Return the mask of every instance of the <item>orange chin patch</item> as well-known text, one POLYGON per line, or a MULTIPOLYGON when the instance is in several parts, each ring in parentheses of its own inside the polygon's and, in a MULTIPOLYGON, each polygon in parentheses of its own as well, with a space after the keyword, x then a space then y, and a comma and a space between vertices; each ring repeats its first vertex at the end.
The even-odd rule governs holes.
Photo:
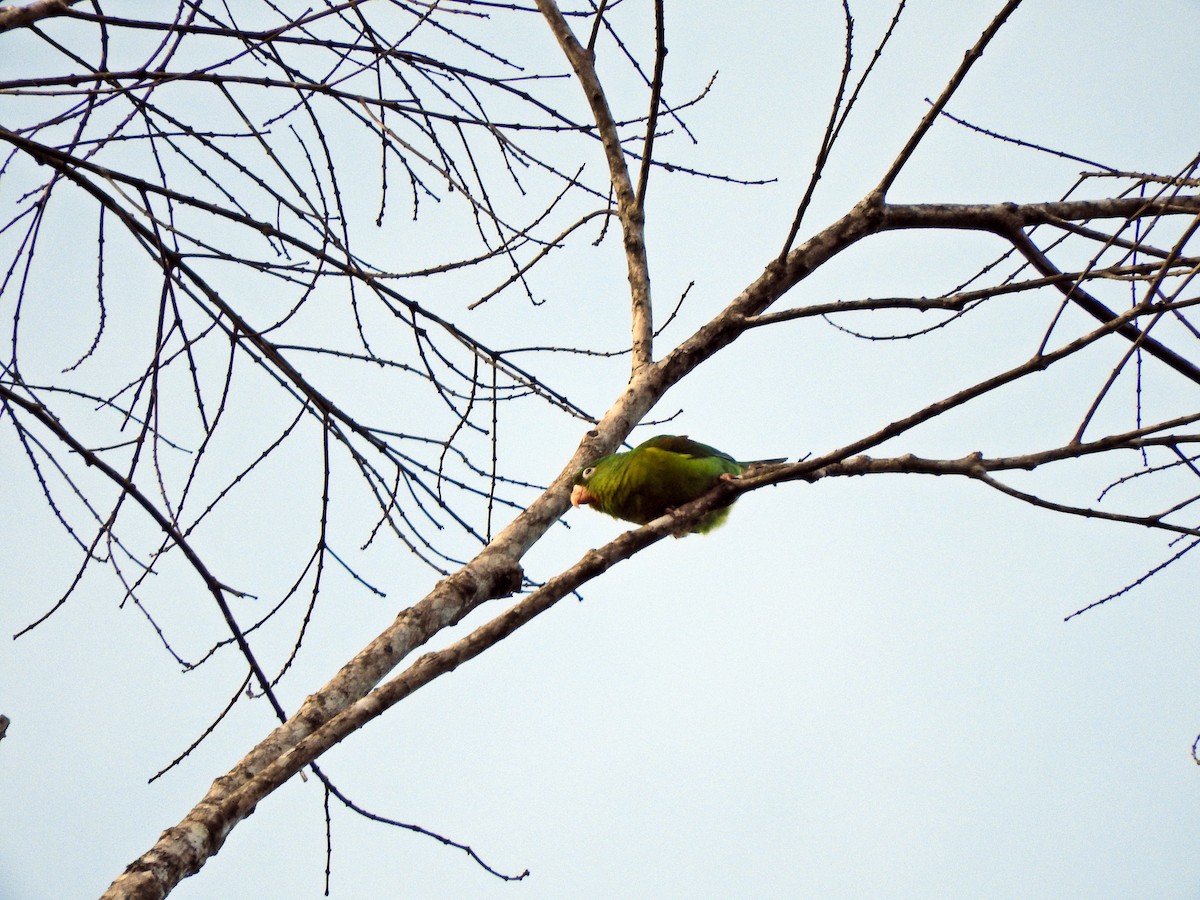
POLYGON ((570 498, 573 507, 577 508, 582 505, 586 505, 591 503, 597 498, 583 485, 573 485, 573 487, 570 498))

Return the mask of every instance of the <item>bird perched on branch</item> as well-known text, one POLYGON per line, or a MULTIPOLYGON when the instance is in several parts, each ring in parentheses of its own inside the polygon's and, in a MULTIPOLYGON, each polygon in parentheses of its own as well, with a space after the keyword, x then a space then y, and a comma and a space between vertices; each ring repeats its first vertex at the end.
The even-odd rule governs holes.
MULTIPOLYGON (((783 462, 785 458, 750 461, 738 461, 713 447, 691 440, 687 436, 659 435, 648 440, 629 451, 607 455, 581 470, 575 478, 571 496, 572 506, 590 505, 607 515, 642 525, 700 497, 720 481, 731 479, 752 465, 783 462)), ((710 511, 689 529, 693 533, 706 533, 722 525, 729 515, 730 506, 710 511)))

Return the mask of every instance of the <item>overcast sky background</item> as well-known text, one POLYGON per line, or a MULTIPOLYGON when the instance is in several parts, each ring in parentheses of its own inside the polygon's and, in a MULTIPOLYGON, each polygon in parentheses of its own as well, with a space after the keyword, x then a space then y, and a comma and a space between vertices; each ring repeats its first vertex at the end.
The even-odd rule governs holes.
MULTIPOLYGON (((599 579, 478 659, 423 689, 322 759, 321 766, 345 792, 371 809, 467 842, 494 868, 531 877, 505 885, 453 849, 334 810, 332 896, 429 898, 772 897, 1200 897, 1200 773, 1189 752, 1200 727, 1194 661, 1200 626, 1190 557, 1131 594, 1066 624, 1063 617, 1129 582, 1172 553, 1161 535, 1039 512, 969 483, 895 476, 785 485, 746 496, 715 535, 662 542, 599 579)), ((242 675, 232 656, 183 676, 109 579, 92 579, 55 618, 0 652, 0 708, 13 722, 0 748, 0 899, 94 897, 272 726, 265 703, 246 703, 182 766, 151 786, 145 783, 207 725, 242 675)), ((682 163, 780 182, 743 189, 662 176, 651 182, 647 230, 659 308, 696 282, 680 320, 660 340, 660 354, 721 308, 778 250, 804 185, 842 59, 838 4, 668 3, 668 92, 689 97, 719 69, 713 94, 687 117, 700 146, 672 145, 682 163)), ((1200 17, 1196 3, 1028 2, 1001 32, 949 109, 977 124, 1122 168, 1175 172, 1196 153, 1200 100, 1194 89, 1200 17)), ((681 414, 661 430, 689 434, 742 458, 823 453, 939 398, 974 375, 1027 357, 1045 324, 1044 313, 1022 331, 1007 317, 983 315, 919 342, 865 343, 814 321, 748 335, 671 391, 655 414, 681 414)), ((802 238, 847 210, 880 176, 998 5, 913 2, 829 169, 802 238)), ((265 801, 200 873, 175 889, 176 897, 321 897, 325 862, 321 785, 295 779, 265 801)), ((890 199, 929 202, 1058 199, 1082 166, 995 143, 943 122, 907 168, 890 199)), ((0 425, 0 634, 12 635, 53 602, 76 563, 8 427, 0 425)), ((1019 451, 1046 434, 1068 438, 1106 369, 1058 373, 888 448, 949 455, 1019 451)), ((387 598, 335 582, 281 696, 292 708, 434 583, 427 569, 365 555, 362 570, 387 598)), ((945 290, 986 260, 979 237, 893 237, 864 243, 792 293, 791 302, 945 290)), ((616 347, 628 326, 624 266, 613 238, 590 260, 550 269, 547 308, 492 304, 480 311, 477 330, 503 346, 546 324, 616 347)), ((564 417, 518 416, 503 436, 532 478, 551 479, 584 430, 564 417)), ((572 512, 526 559, 529 575, 544 579, 624 527, 585 509, 572 512)), ((220 557, 239 576, 269 565, 299 521, 272 504, 261 540, 231 544, 220 557)), ((555 375, 585 407, 602 413, 624 385, 626 361, 555 375)), ((889 3, 855 5, 863 59, 892 14, 889 3)), ((1195 409, 1194 387, 1148 366, 1150 387, 1195 409)), ((1066 466, 1055 486, 1069 496, 1095 485, 1094 471, 1066 466)), ((9 78, 31 36, 3 35, 0 68, 9 78)), ((503 600, 476 611, 438 646, 500 612, 503 600)), ((423 236, 399 215, 389 239, 407 248, 423 236)), ((553 46, 548 30, 526 28, 510 38, 553 46)), ((68 229, 51 246, 71 259, 68 229)), ((180 578, 180 596, 200 593, 193 579, 180 578)))

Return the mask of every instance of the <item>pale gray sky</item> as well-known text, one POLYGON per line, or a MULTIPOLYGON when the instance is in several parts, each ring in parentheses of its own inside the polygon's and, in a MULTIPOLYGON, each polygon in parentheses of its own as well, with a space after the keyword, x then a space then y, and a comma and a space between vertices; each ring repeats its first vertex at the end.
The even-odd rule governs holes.
MULTIPOLYGON (((498 870, 533 874, 506 885, 439 843, 334 811, 333 897, 474 898, 1200 897, 1200 773, 1189 752, 1200 725, 1193 660, 1200 627, 1190 558, 1131 594, 1066 624, 1062 617, 1128 582, 1172 553, 1161 535, 1036 511, 974 485, 910 476, 793 484, 748 495, 715 535, 663 542, 618 567, 478 659, 425 688, 320 761, 339 786, 366 807, 468 843, 498 870)), ((54 618, 0 652, 0 708, 13 722, 0 748, 0 899, 29 900, 97 895, 273 724, 266 704, 247 702, 181 768, 145 784, 210 722, 243 672, 231 654, 183 676, 110 578, 92 577, 54 618)), ((647 225, 655 290, 664 308, 694 279, 697 285, 661 347, 688 334, 756 276, 782 242, 825 120, 842 57, 838 4, 668 4, 668 92, 686 98, 720 70, 712 95, 687 118, 701 145, 670 144, 680 162, 780 183, 741 189, 662 176, 651 183, 647 225)), ((1195 51, 1200 37, 1196 3, 1030 2, 1011 19, 949 109, 977 124, 1122 168, 1176 171, 1196 153, 1195 51)), ((663 430, 689 434, 742 458, 825 452, 942 396, 971 373, 1028 356, 1045 316, 1023 333, 982 318, 915 343, 866 344, 814 321, 747 336, 667 395, 659 414, 682 413, 663 430)), ((843 213, 877 180, 997 6, 929 0, 912 4, 821 186, 805 234, 843 213)), ((274 793, 175 898, 319 898, 325 865, 321 786, 311 778, 274 793)), ((992 142, 940 123, 897 185, 892 199, 917 202, 1057 199, 1082 166, 992 142)), ((11 635, 55 601, 77 563, 6 424, 1 424, 0 635, 11 635)), ((619 346, 628 314, 618 240, 611 239, 591 260, 554 262, 546 307, 493 301, 470 322, 485 341, 542 343, 595 332, 604 346, 619 346)), ((435 581, 427 569, 368 551, 359 569, 387 598, 334 579, 280 698, 292 708, 435 581)), ((795 291, 791 302, 946 289, 983 259, 978 238, 893 238, 863 244, 795 291)), ((1073 428, 1097 384, 1095 371, 1066 372, 891 449, 930 452, 1008 451, 1073 428)), ((311 540, 311 506, 282 510, 265 477, 239 501, 263 522, 260 542, 231 535, 219 559, 244 584, 311 540)), ((583 427, 545 409, 527 410, 504 433, 529 478, 548 480, 575 447, 583 427)), ((618 533, 621 523, 576 509, 526 560, 529 576, 542 579, 618 533)), ((600 413, 624 386, 625 361, 598 368, 571 359, 555 376, 583 406, 600 413)), ((179 605, 159 612, 186 637, 190 615, 215 625, 194 580, 179 575, 179 605)), ((892 9, 873 1, 854 5, 864 59, 892 9)), ((0 35, 0 77, 11 78, 31 35, 0 35)), ((378 240, 408 247, 429 235, 399 213, 378 240)), ((1066 493, 1095 483, 1076 467, 1059 474, 1066 493)), ((65 225, 43 252, 70 257, 72 235, 65 225)), ((450 633, 457 636, 503 608, 494 601, 450 633)), ((1195 391, 1152 370, 1159 391, 1195 391)), ((297 484, 312 486, 312 464, 296 459, 297 484)), ((70 326, 49 316, 48 346, 70 326)), ((422 297, 458 314, 457 298, 422 297)), ((547 33, 521 35, 555 52, 547 33)))

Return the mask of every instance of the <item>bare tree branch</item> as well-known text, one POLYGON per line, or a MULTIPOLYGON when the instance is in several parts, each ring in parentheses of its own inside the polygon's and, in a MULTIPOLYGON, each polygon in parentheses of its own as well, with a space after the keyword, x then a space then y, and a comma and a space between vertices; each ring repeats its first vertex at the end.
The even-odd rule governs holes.
MULTIPOLYGON (((907 4, 900 0, 855 82, 855 18, 843 3, 840 69, 818 150, 783 242, 760 250, 761 271, 715 313, 686 309, 671 329, 692 329, 656 359, 654 323, 645 228, 650 171, 700 172, 670 158, 672 130, 694 137, 665 91, 666 5, 658 0, 639 44, 617 32, 630 5, 602 2, 576 13, 544 0, 531 7, 469 2, 390 7, 346 1, 290 19, 271 4, 253 6, 254 27, 239 28, 227 8, 188 2, 135 19, 76 9, 62 0, 0 10, 0 32, 53 15, 72 18, 70 35, 35 27, 18 36, 48 46, 59 66, 0 84, 13 111, 1 129, 0 299, 10 326, 0 367, 0 428, 15 435, 34 483, 81 558, 54 613, 93 567, 106 566, 181 666, 236 646, 280 722, 112 884, 105 897, 162 897, 219 851, 237 824, 291 777, 311 766, 328 792, 365 816, 398 824, 351 801, 315 764, 323 753, 427 683, 474 658, 612 567, 749 492, 771 485, 880 474, 956 475, 1052 513, 1135 525, 1174 538, 1200 536, 1194 487, 1174 484, 1149 512, 1149 486, 1198 476, 1195 398, 1160 386, 1149 403, 1141 368, 1200 384, 1194 324, 1200 207, 1192 165, 1173 177, 1142 173, 1079 179, 1065 196, 1101 187, 1112 196, 1028 203, 892 204, 886 196, 1019 1, 1003 5, 866 198, 811 235, 800 230, 907 4), (675 387, 745 334, 767 326, 834 327, 875 340, 911 340, 987 308, 1031 329, 1030 347, 987 356, 986 366, 793 463, 753 468, 656 520, 563 562, 549 578, 526 574, 527 555, 560 520, 580 469, 623 444, 675 387), (382 595, 389 586, 361 561, 372 551, 424 564, 440 578, 373 639, 290 712, 272 692, 311 641, 313 613, 343 570, 351 589, 382 595), (849 281, 844 299, 783 298, 862 241, 900 230, 942 241, 957 231, 1002 247, 950 284, 874 296, 849 281), (272 477, 282 494, 308 496, 309 532, 287 549, 288 571, 267 584, 266 602, 244 614, 245 593, 218 580, 208 538, 240 515, 235 500, 251 479, 272 477), (603 240, 612 215, 620 222, 631 303, 629 349, 607 352, 611 337, 590 341, 591 305, 575 302, 560 333, 551 318, 513 319, 503 303, 542 304, 559 259, 603 240), (927 452, 919 441, 945 417, 1016 389, 1052 367, 1092 365, 1062 434, 1012 434, 1018 453, 983 438, 927 452), (174 561, 197 574, 225 629, 192 654, 161 626, 145 596, 157 573, 174 561), (79 286, 48 236, 56 226, 80 241, 69 257, 84 260, 93 328, 58 361, 43 325, 79 286), (578 121, 562 98, 569 77, 536 69, 495 22, 526 23, 545 20, 587 101, 591 122, 578 121), (1027 481, 1067 461, 1121 461, 1084 501, 1027 481), (561 363, 606 365, 627 351, 633 361, 604 414, 561 363), (544 472, 522 457, 546 425, 529 408, 588 431, 544 472), (260 664, 262 626, 296 606, 294 638, 274 662, 260 664), (510 606, 462 637, 417 653, 485 602, 519 595, 510 606), (1112 427, 1104 414, 1127 382, 1136 381, 1132 426, 1112 427), (117 534, 136 506, 154 523, 152 536, 117 534), (570 19, 591 20, 586 46, 576 38, 570 19), (396 196, 414 221, 396 225, 396 196), (633 102, 619 76, 633 72, 633 102)), ((499 878, 469 846, 405 825, 464 851, 499 878)), ((578 294, 585 280, 568 268, 557 276, 578 294)))
POLYGON ((28 26, 40 20, 65 14, 78 0, 35 0, 22 6, 6 7, 0 10, 0 32, 28 26))
MULTIPOLYGON (((645 241, 645 211, 642 205, 644 190, 636 192, 631 181, 620 138, 606 96, 595 69, 594 53, 580 45, 554 0, 538 0, 538 6, 579 80, 592 111, 608 165, 619 218, 622 225, 631 294, 632 370, 634 377, 653 360, 653 326, 648 258, 645 241)), ((652 142, 653 120, 647 126, 647 150, 652 142)), ((651 163, 648 156, 644 161, 644 174, 651 163)), ((658 54, 665 58, 665 43, 658 54)), ((657 96, 651 114, 657 109, 657 96)), ((661 59, 656 65, 656 71, 661 65, 661 59)))

